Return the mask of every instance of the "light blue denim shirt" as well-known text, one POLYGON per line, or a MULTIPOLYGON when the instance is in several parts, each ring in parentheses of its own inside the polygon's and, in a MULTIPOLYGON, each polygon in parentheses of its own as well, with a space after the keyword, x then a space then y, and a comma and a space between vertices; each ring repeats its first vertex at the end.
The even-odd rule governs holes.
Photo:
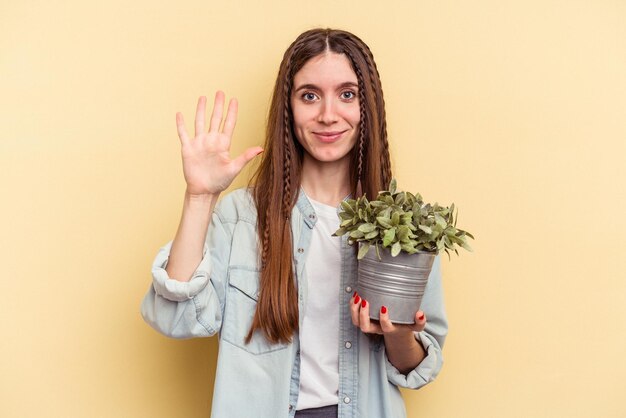
MULTIPOLYGON (((141 305, 142 316, 155 330, 169 337, 181 339, 219 335, 219 348, 211 418, 285 418, 294 416, 299 390, 300 356, 298 334, 287 344, 271 344, 257 331, 249 344, 243 343, 255 311, 259 289, 259 272, 257 244, 256 210, 250 195, 244 188, 227 195, 216 205, 208 231, 203 258, 189 282, 182 282, 170 278, 165 270, 172 242, 168 243, 159 250, 152 267, 153 281, 141 305)), ((417 389, 434 380, 442 366, 442 348, 447 331, 447 321, 444 308, 441 281, 440 257, 436 258, 425 292, 421 307, 427 318, 426 329, 414 335, 428 353, 421 363, 406 375, 401 374, 388 360, 383 342, 375 342, 353 325, 350 318, 349 302, 356 287, 356 260, 354 249, 348 246, 344 235, 341 243, 342 259, 341 281, 338 288, 341 302, 338 346, 339 358, 339 418, 385 418, 406 417, 405 407, 398 387, 417 389)), ((315 212, 304 193, 300 193, 292 214, 293 254, 297 278, 299 311, 303 313, 307 303, 305 266, 312 231, 317 219, 315 212)))

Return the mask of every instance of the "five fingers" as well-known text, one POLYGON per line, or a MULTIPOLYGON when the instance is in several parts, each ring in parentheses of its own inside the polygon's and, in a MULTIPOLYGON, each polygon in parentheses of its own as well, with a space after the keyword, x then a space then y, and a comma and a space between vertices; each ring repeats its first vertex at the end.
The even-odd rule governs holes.
POLYGON ((380 334, 393 333, 399 330, 399 328, 409 328, 414 331, 423 331, 426 324, 426 319, 425 315, 422 311, 418 311, 415 316, 415 324, 395 324, 391 322, 388 308, 384 306, 381 307, 378 321, 370 319, 370 304, 359 296, 356 291, 350 301, 350 308, 352 323, 366 333, 373 333, 380 334))

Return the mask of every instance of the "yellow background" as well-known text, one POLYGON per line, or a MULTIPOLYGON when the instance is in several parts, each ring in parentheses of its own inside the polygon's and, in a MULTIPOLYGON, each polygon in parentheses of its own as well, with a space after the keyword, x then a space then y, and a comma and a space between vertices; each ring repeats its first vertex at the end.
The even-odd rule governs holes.
MULTIPOLYGON (((261 143, 271 90, 283 51, 300 32, 318 26, 346 28, 363 38, 371 46, 381 71, 387 106, 392 155, 401 188, 421 192, 426 199, 460 207, 459 225, 475 234, 474 251, 444 264, 444 287, 451 330, 444 349, 445 364, 438 380, 419 391, 404 391, 409 417, 625 417, 626 290, 624 254, 626 247, 626 3, 622 1, 376 1, 255 2, 165 1, 1 1, 0 6, 0 219, 2 223, 0 299, 0 417, 209 417, 217 340, 174 341, 158 335, 140 319, 139 304, 150 283, 150 265, 159 247, 174 237, 181 211, 184 186, 174 115, 179 110, 192 122, 197 97, 221 89, 241 102, 233 151, 261 143)), ((244 185, 247 171, 234 184, 244 185)))

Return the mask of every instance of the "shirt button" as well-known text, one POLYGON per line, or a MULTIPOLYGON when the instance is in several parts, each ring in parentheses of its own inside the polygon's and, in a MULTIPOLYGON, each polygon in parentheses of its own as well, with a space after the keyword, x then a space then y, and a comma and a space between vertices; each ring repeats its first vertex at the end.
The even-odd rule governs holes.
POLYGON ((316 215, 314 214, 310 214, 309 217, 310 219, 314 220, 316 219, 316 215))
POLYGON ((298 248, 298 253, 303 253, 304 251, 304 249, 302 248, 298 248))
POLYGON ((348 404, 352 401, 351 400, 350 398, 346 396, 346 397, 343 398, 343 402, 346 404, 348 404))
POLYGON ((350 341, 346 341, 345 343, 345 347, 346 349, 350 349, 352 347, 352 343, 350 341))
POLYGON ((351 286, 347 286, 345 289, 346 294, 347 293, 350 293, 352 291, 352 287, 351 286))
POLYGON ((289 407, 290 412, 293 408, 293 405, 290 404, 289 407))

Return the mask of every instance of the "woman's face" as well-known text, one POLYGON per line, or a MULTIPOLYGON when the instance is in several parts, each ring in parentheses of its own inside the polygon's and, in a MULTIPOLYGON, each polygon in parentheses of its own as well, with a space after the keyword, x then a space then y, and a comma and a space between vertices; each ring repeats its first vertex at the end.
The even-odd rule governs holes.
POLYGON ((358 93, 358 81, 347 57, 343 54, 328 52, 312 58, 296 73, 294 77, 291 101, 294 123, 294 130, 298 140, 311 158, 318 162, 333 162, 342 161, 349 162, 349 154, 357 140, 360 116, 358 93))

